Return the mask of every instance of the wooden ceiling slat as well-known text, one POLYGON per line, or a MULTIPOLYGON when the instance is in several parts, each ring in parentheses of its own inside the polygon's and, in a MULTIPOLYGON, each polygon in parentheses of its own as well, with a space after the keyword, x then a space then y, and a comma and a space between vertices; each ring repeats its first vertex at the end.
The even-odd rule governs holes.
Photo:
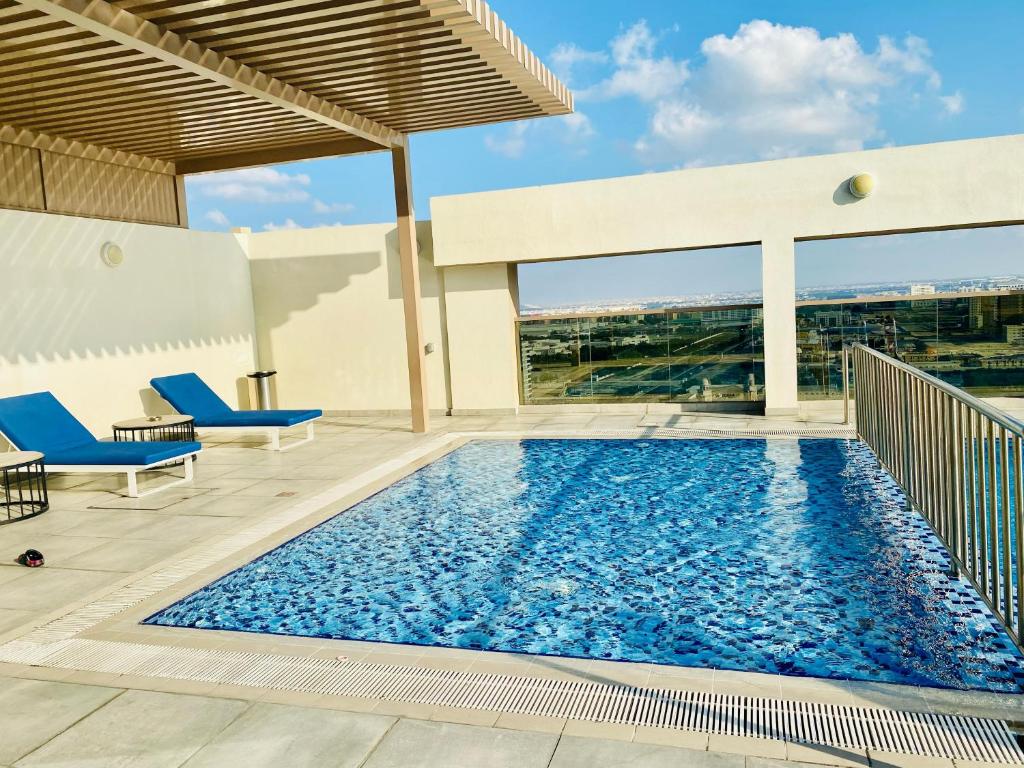
POLYGON ((56 86, 37 93, 23 91, 4 99, 2 112, 17 108, 28 109, 29 114, 42 113, 51 105, 65 111, 79 104, 93 106, 103 106, 115 103, 131 103, 139 98, 164 96, 179 99, 189 91, 203 91, 210 87, 209 83, 190 76, 186 73, 172 71, 156 77, 116 78, 117 86, 123 93, 113 96, 110 77, 83 82, 75 86, 56 86))
POLYGON ((281 40, 257 44, 240 44, 233 46, 224 46, 227 55, 256 67, 257 63, 278 59, 287 54, 297 52, 307 55, 329 53, 333 51, 342 51, 358 53, 367 56, 373 56, 380 45, 394 43, 413 43, 429 39, 452 38, 451 32, 429 20, 418 19, 393 27, 371 30, 359 35, 335 35, 328 31, 321 35, 311 36, 305 39, 292 39, 287 43, 281 40))
POLYGON ((470 107, 456 102, 433 106, 427 109, 415 108, 397 111, 394 118, 398 123, 407 125, 421 119, 429 119, 437 115, 447 115, 459 113, 467 114, 485 110, 507 108, 511 110, 518 107, 531 108, 539 114, 541 110, 523 96, 519 103, 510 103, 507 98, 498 97, 490 100, 481 100, 470 107))
POLYGON ((45 57, 32 55, 15 60, 11 59, 0 59, 0 79, 5 81, 9 78, 17 79, 30 78, 36 73, 50 76, 56 73, 73 73, 81 66, 88 66, 94 64, 102 64, 111 69, 125 62, 139 60, 135 52, 111 48, 104 42, 96 42, 80 48, 76 51, 74 56, 63 56, 45 57))
POLYGON ((259 114, 248 112, 230 121, 224 119, 216 112, 192 115, 186 120, 178 120, 171 118, 126 128, 116 128, 111 132, 103 125, 85 128, 98 140, 110 140, 120 137, 132 141, 181 136, 208 135, 227 135, 251 127, 258 132, 272 130, 279 132, 307 126, 307 122, 294 116, 284 115, 274 110, 259 114))
POLYGON ((0 114, 17 114, 19 107, 22 114, 41 116, 79 110, 78 107, 105 108, 121 104, 132 104, 141 99, 162 103, 179 102, 191 95, 226 91, 223 87, 180 73, 152 81, 118 81, 118 91, 113 93, 109 87, 89 88, 60 88, 57 93, 35 98, 5 100, 0 114))
MULTIPOLYGON (((268 138, 266 131, 245 131, 236 133, 229 133, 222 136, 208 139, 200 136, 185 139, 179 138, 169 141, 136 142, 139 154, 148 155, 159 153, 170 155, 187 155, 210 148, 215 152, 227 142, 234 147, 240 146, 245 143, 265 143, 272 145, 280 142, 280 138, 268 138)), ((306 127, 288 130, 287 134, 288 140, 307 141, 309 136, 332 136, 338 133, 317 124, 311 124, 306 127)))
MULTIPOLYGON (((84 113, 45 120, 29 119, 23 120, 23 124, 32 126, 34 130, 62 135, 74 135, 73 131, 96 125, 107 127, 111 131, 128 130, 136 126, 147 127, 168 119, 185 120, 200 114, 219 115, 223 116, 240 111, 247 112, 263 107, 237 95, 226 95, 204 101, 178 104, 141 104, 130 109, 112 109, 107 111, 84 113)), ((0 111, 0 121, 17 124, 5 119, 0 111)))
POLYGON ((4 82, 12 84, 4 90, 5 103, 15 103, 19 97, 40 100, 49 94, 72 92, 79 94, 87 92, 103 93, 112 89, 126 86, 149 85, 160 82, 179 81, 189 76, 174 67, 167 66, 159 67, 147 66, 119 68, 112 72, 110 66, 81 70, 79 77, 55 74, 48 78, 39 78, 33 81, 27 80, 23 84, 12 78, 3 78, 4 82))
POLYGON ((376 27, 397 28, 401 22, 428 18, 428 12, 422 8, 417 0, 403 0, 391 4, 388 14, 382 14, 378 11, 362 9, 344 9, 328 3, 324 12, 280 15, 276 14, 248 15, 234 23, 214 22, 203 27, 195 26, 179 27, 163 24, 174 30, 183 33, 196 42, 220 50, 220 45, 225 42, 240 45, 249 41, 286 38, 294 39, 297 35, 305 37, 319 30, 332 30, 340 33, 348 31, 368 33, 376 27))
MULTIPOLYGON (((244 151, 256 149, 269 149, 332 139, 337 139, 339 132, 328 129, 324 130, 322 126, 314 126, 308 132, 291 134, 285 139, 268 139, 264 137, 257 139, 249 139, 229 144, 233 151, 244 151)), ((209 147, 192 148, 179 152, 169 149, 169 159, 176 162, 183 158, 214 156, 223 152, 223 144, 209 147)))
POLYGON ((398 105, 412 103, 426 104, 436 99, 452 94, 460 97, 465 101, 471 101, 481 94, 496 89, 509 93, 520 93, 517 89, 495 73, 484 74, 457 80, 443 79, 416 87, 407 86, 388 90, 359 94, 353 93, 337 88, 309 88, 310 92, 329 98, 343 99, 352 104, 354 108, 363 109, 377 105, 398 105))

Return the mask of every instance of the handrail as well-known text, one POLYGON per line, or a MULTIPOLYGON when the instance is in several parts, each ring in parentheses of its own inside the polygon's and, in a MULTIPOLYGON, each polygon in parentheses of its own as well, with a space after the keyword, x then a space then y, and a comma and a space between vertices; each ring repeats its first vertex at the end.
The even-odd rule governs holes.
POLYGON ((1017 645, 1023 648, 1024 628, 1024 426, 1000 410, 935 377, 861 344, 850 347, 856 388, 855 429, 901 487, 910 506, 920 512, 948 550, 955 568, 970 580, 1017 645))
POLYGON ((987 417, 1017 435, 1024 436, 1024 424, 1017 421, 1007 413, 964 391, 944 381, 898 359, 894 358, 860 343, 851 344, 849 349, 862 349, 866 352, 877 357, 919 379, 925 381, 973 409, 979 411, 987 417))

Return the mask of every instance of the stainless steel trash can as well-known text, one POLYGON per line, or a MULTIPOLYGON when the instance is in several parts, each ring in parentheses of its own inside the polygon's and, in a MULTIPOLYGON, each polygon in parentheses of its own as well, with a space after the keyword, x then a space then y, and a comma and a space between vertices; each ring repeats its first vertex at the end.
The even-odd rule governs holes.
POLYGON ((261 410, 271 409, 270 379, 278 372, 272 370, 270 371, 256 371, 247 375, 247 377, 254 380, 257 394, 257 408, 261 410))

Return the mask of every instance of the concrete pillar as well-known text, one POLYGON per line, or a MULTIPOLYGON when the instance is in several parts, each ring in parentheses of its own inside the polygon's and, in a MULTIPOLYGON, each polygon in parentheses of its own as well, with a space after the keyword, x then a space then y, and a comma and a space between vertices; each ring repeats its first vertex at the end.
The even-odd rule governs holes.
POLYGON ((786 235, 772 235, 761 240, 764 329, 765 380, 766 415, 794 415, 798 412, 795 301, 795 251, 793 237, 786 235))
POLYGON ((468 414, 481 411, 516 412, 519 402, 515 321, 518 309, 515 267, 504 264, 484 264, 449 267, 444 269, 445 306, 453 415, 468 414))

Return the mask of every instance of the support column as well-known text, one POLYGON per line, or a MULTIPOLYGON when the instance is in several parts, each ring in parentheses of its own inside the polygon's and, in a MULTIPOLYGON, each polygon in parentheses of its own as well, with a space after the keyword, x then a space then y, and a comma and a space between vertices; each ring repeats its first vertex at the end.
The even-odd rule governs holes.
POLYGON ((423 433, 429 429, 429 413, 421 303, 421 295, 418 262, 418 251, 412 189, 411 167, 408 144, 391 148, 396 202, 397 222, 409 381, 413 433, 423 433))
POLYGON ((773 235, 762 240, 762 265, 766 415, 794 415, 798 414, 796 325, 795 312, 795 249, 792 237, 773 235))

